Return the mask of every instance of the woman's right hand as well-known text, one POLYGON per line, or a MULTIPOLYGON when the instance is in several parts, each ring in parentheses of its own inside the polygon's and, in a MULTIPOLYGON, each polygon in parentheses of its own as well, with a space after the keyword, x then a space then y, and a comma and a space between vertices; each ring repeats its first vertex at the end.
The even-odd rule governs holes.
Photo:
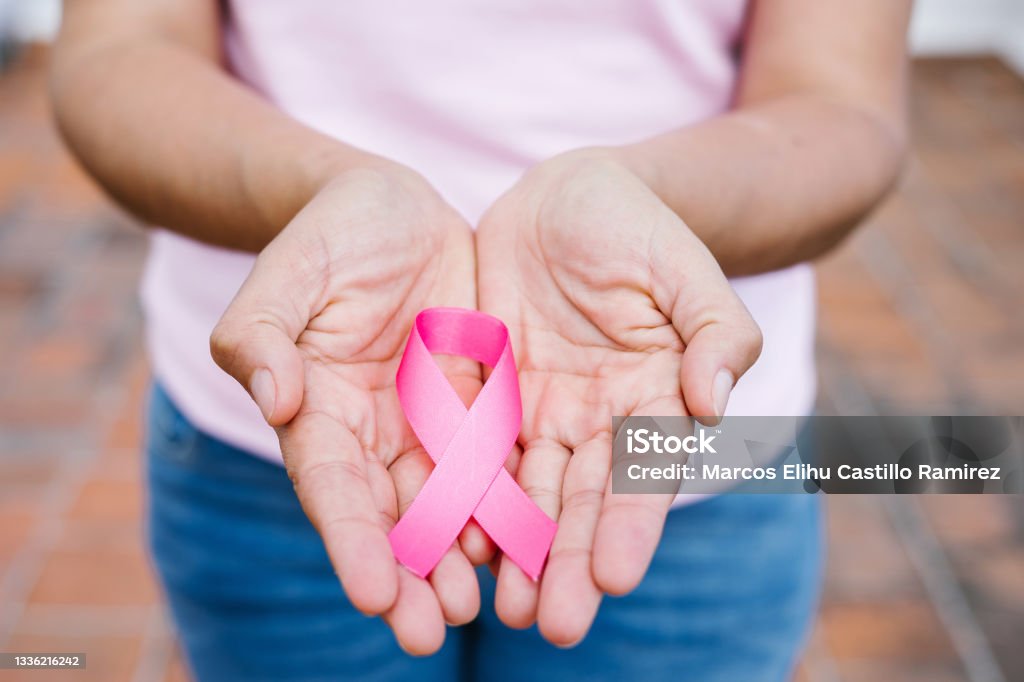
MULTIPOLYGON (((404 650, 414 654, 431 654, 443 644, 446 622, 459 625, 474 618, 479 608, 479 590, 473 567, 461 546, 484 561, 488 543, 479 528, 467 530, 425 582, 397 564, 386 536, 423 485, 433 465, 406 422, 395 393, 395 375, 413 319, 422 308, 441 305, 476 308, 472 230, 417 173, 394 165, 368 170, 350 171, 332 179, 260 254, 250 274, 211 335, 211 351, 216 362, 247 389, 278 434, 285 464, 304 509, 321 536, 351 603, 366 614, 383 614, 404 650)), ((444 358, 440 361, 455 389, 469 402, 481 386, 479 367, 466 359, 444 358)))

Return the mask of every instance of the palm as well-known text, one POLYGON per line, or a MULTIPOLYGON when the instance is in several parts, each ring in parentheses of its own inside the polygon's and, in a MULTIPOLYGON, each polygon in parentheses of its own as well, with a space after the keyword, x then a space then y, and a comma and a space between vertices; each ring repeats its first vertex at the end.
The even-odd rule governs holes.
MULTIPOLYGON (((455 232, 460 226, 454 225, 453 233, 444 237, 447 244, 410 244, 409 249, 364 254, 325 255, 336 267, 320 268, 319 298, 306 325, 296 342, 303 360, 305 375, 303 399, 295 418, 280 430, 287 439, 315 433, 328 425, 351 433, 368 456, 401 474, 403 460, 423 452, 403 417, 395 389, 395 376, 409 329, 417 312, 432 305, 473 305, 472 263, 468 258, 469 235, 455 232), (450 244, 461 237, 462 245, 450 244)), ((479 375, 473 366, 450 366, 458 375, 449 377, 463 393, 470 395, 479 384, 479 375)), ((401 225, 409 225, 400 215, 366 224, 367 233, 389 231, 394 238, 401 225)), ((397 519, 397 507, 392 503, 386 508, 390 516, 397 519)), ((291 448, 285 448, 285 456, 292 457, 291 448)))
MULTIPOLYGON (((616 165, 598 163, 564 173, 531 173, 488 212, 478 231, 479 289, 481 308, 504 319, 512 330, 525 409, 517 474, 518 481, 560 525, 541 587, 533 585, 509 562, 502 563, 497 598, 498 612, 509 625, 526 626, 537 613, 542 632, 558 644, 572 643, 582 637, 593 618, 603 591, 623 594, 638 583, 657 544, 671 496, 609 496, 611 416, 637 414, 686 415, 688 401, 684 399, 685 339, 713 319, 708 302, 699 300, 700 280, 728 289, 717 265, 696 238, 688 241, 686 226, 634 177, 616 165), (686 261, 668 263, 666 252, 686 261)), ((693 409, 706 409, 708 400, 691 400, 693 409)))
MULTIPOLYGON (((586 216, 566 216, 557 232, 538 224, 538 249, 524 248, 516 252, 516 258, 498 269, 507 288, 516 287, 520 303, 505 312, 505 318, 514 330, 520 352, 520 373, 526 413, 521 436, 526 447, 539 440, 557 441, 573 449, 592 439, 610 437, 610 416, 657 408, 682 412, 682 398, 678 379, 683 346, 669 319, 658 308, 650 294, 644 267, 620 271, 612 281, 603 276, 608 263, 623 259, 625 246, 592 239, 595 233, 609 233, 614 224, 601 219, 587 221, 586 216)), ((501 300, 515 297, 505 294, 501 300)))

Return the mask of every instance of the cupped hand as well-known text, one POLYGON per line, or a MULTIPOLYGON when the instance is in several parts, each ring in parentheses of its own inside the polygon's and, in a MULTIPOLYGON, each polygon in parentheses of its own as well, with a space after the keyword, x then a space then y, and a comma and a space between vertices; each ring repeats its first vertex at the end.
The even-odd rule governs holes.
POLYGON ((634 175, 608 153, 582 151, 558 157, 531 170, 482 218, 477 235, 479 308, 504 320, 510 328, 520 376, 524 413, 516 475, 521 486, 560 525, 539 586, 504 557, 499 567, 496 606, 500 618, 512 627, 526 627, 536 620, 543 635, 555 644, 569 646, 584 638, 604 593, 623 595, 639 584, 654 553, 673 496, 610 494, 612 415, 694 415, 711 424, 722 415, 734 382, 754 363, 761 350, 761 333, 704 244, 634 175))
MULTIPOLYGON (((457 624, 472 620, 479 608, 478 584, 470 561, 457 542, 425 582, 396 563, 386 535, 423 485, 433 466, 403 416, 393 382, 413 317, 423 308, 439 305, 475 307, 474 257, 470 227, 416 174, 405 169, 374 169, 347 173, 330 181, 259 255, 253 269, 211 336, 211 349, 216 362, 248 389, 269 423, 277 429, 286 468, 305 511, 317 529, 351 603, 366 614, 382 614, 407 652, 429 654, 443 643, 445 622, 457 624)), ((479 367, 468 361, 445 357, 439 360, 462 399, 470 401, 480 387, 479 367)), ((468 541, 484 544, 478 526, 468 541)))

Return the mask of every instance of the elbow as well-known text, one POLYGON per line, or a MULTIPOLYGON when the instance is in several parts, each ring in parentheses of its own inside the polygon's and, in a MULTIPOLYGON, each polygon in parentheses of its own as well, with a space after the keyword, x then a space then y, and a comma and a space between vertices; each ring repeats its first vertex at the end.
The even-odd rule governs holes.
POLYGON ((849 197, 845 214, 837 226, 837 237, 830 248, 835 246, 860 225, 899 187, 905 172, 910 154, 909 128, 904 117, 884 116, 862 111, 866 120, 866 133, 861 138, 862 146, 859 153, 860 174, 860 191, 853 191, 849 197))
POLYGON ((53 49, 47 81, 48 96, 53 124, 65 147, 85 172, 116 200, 117 195, 112 184, 122 172, 115 160, 119 132, 116 113, 117 91, 114 72, 119 64, 124 63, 126 42, 114 40, 92 40, 79 36, 67 36, 59 35, 53 49))
POLYGON ((843 168, 846 181, 840 184, 829 207, 821 207, 821 228, 807 246, 808 252, 804 254, 808 260, 819 257, 835 249, 853 232, 899 187, 910 157, 910 131, 906 116, 902 113, 887 112, 846 104, 841 106, 844 113, 834 110, 837 120, 845 120, 842 129, 848 140, 842 157, 833 159, 836 168, 843 168))
POLYGON ((863 137, 865 161, 869 168, 874 181, 868 183, 870 190, 867 194, 864 212, 868 212, 880 203, 898 186, 906 168, 910 146, 910 131, 905 105, 883 109, 856 108, 855 115, 860 119, 865 132, 863 137))
POLYGON ((883 180, 881 191, 876 203, 886 197, 899 183, 906 169, 910 151, 909 128, 906 116, 902 115, 894 119, 882 120, 876 124, 879 131, 878 154, 879 174, 883 180))
POLYGON ((897 189, 903 177, 910 155, 910 133, 907 117, 903 111, 883 111, 848 105, 847 131, 852 144, 844 161, 849 178, 859 178, 849 184, 837 206, 833 234, 829 250, 857 227, 897 189))
POLYGON ((94 105, 95 93, 89 93, 88 83, 91 79, 90 74, 93 70, 93 56, 94 50, 60 34, 54 45, 47 80, 48 97, 55 127, 66 147, 81 161, 82 147, 83 143, 81 130, 94 105))
POLYGON ((70 96, 72 79, 68 77, 67 72, 71 66, 70 61, 64 58, 65 49, 59 37, 52 50, 46 85, 51 110, 57 130, 66 143, 68 142, 68 117, 75 109, 67 104, 70 96))

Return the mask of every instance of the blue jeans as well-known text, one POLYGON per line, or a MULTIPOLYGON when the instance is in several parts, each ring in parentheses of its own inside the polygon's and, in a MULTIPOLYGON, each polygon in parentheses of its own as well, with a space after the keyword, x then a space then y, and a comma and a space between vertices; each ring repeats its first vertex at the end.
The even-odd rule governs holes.
POLYGON ((565 651, 547 644, 534 628, 517 632, 502 625, 493 611, 494 580, 486 570, 479 571, 483 608, 471 625, 449 629, 445 646, 434 656, 418 659, 404 655, 381 619, 362 616, 347 602, 316 532, 303 514, 284 469, 212 438, 193 427, 157 385, 150 396, 148 433, 149 529, 152 551, 190 667, 198 680, 408 680, 418 676, 422 680, 686 680, 748 682, 788 679, 813 618, 821 579, 822 534, 819 498, 808 495, 726 495, 670 512, 659 549, 642 584, 626 598, 605 598, 589 636, 578 646, 565 651))

